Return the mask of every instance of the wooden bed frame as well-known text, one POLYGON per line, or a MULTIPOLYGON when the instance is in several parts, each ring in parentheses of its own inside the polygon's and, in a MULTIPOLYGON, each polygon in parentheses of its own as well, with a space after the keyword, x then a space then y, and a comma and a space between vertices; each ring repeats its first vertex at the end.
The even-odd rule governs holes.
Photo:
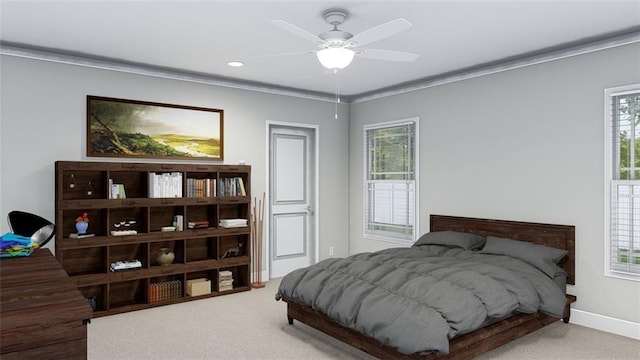
MULTIPOLYGON (((287 315, 289 324, 293 324, 294 319, 306 324, 331 336, 379 358, 386 359, 420 359, 424 360, 447 359, 471 359, 543 327, 558 321, 558 319, 539 312, 534 314, 519 314, 475 331, 455 338, 450 341, 450 353, 446 355, 438 354, 402 354, 392 347, 381 343, 375 339, 343 326, 337 323, 323 313, 284 297, 283 301, 287 302, 287 315)), ((430 232, 448 230, 480 234, 486 236, 506 237, 567 250, 568 254, 559 265, 568 272, 567 284, 575 284, 575 227, 571 226, 472 218, 437 215, 430 215, 430 232)), ((562 321, 568 324, 570 315, 570 304, 576 301, 576 296, 568 295, 562 321)))

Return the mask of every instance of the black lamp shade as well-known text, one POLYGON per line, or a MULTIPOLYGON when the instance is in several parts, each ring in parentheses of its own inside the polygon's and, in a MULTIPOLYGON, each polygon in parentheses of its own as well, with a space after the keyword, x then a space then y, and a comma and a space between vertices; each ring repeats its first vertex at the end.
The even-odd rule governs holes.
POLYGON ((51 240, 55 234, 55 225, 49 221, 39 216, 33 214, 20 211, 13 211, 8 214, 8 221, 11 231, 15 234, 31 238, 33 242, 37 243, 41 247, 51 240))

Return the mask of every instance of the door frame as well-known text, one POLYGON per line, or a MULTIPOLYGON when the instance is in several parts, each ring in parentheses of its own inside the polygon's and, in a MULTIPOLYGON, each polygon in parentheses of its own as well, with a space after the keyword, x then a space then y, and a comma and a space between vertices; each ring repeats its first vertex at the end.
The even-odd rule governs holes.
POLYGON ((313 235, 314 243, 310 244, 314 249, 314 254, 313 259, 314 263, 319 262, 320 244, 319 245, 320 227, 320 218, 319 201, 320 197, 319 174, 320 153, 319 148, 320 138, 319 125, 293 122, 278 121, 266 120, 266 162, 267 166, 266 171, 266 189, 268 190, 265 199, 265 221, 264 225, 265 243, 264 245, 266 261, 265 260, 266 268, 263 273, 263 278, 269 280, 271 277, 271 242, 270 235, 271 203, 269 191, 271 188, 271 133, 272 127, 281 127, 300 128, 306 130, 313 130, 315 137, 314 160, 314 195, 312 199, 313 204, 312 208, 315 218, 315 223, 313 235))

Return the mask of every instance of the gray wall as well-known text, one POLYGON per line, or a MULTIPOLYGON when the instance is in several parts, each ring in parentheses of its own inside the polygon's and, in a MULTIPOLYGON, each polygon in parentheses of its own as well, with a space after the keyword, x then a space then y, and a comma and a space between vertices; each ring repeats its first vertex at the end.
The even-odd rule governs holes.
MULTIPOLYGON (((266 190, 266 120, 320 124, 320 212, 321 258, 328 257, 328 246, 335 246, 336 256, 394 246, 362 238, 362 124, 420 116, 420 198, 419 219, 422 232, 428 229, 428 215, 432 213, 576 225, 577 244, 577 285, 570 291, 579 297, 575 308, 628 321, 639 322, 640 283, 604 277, 603 240, 603 137, 603 88, 639 83, 640 45, 636 44, 458 82, 349 106, 349 122, 343 106, 339 121, 333 119, 333 104, 329 103, 214 86, 5 56, 0 56, 0 215, 15 209, 30 211, 54 220, 53 164, 57 160, 107 160, 85 158, 85 98, 87 94, 225 109, 225 163, 232 164, 243 158, 253 166, 252 193, 257 196, 266 190)), ((0 220, 0 232, 9 231, 6 222, 0 220)))
MULTIPOLYGON (((336 255, 343 256, 348 253, 348 189, 346 185, 348 173, 348 134, 347 105, 341 106, 339 120, 334 119, 335 107, 333 103, 139 75, 5 56, 1 56, 0 169, 0 213, 3 219, 10 210, 25 210, 54 221, 54 161, 59 160, 127 161, 126 159, 86 158, 86 95, 94 95, 224 109, 225 163, 236 164, 242 159, 252 166, 252 194, 260 199, 267 183, 266 145, 266 121, 274 121, 319 124, 320 148, 320 214, 320 258, 328 257, 328 246, 334 246, 336 255)), ((2 220, 0 226, 1 233, 9 231, 6 221, 2 220)), ((128 161, 145 161, 140 158, 128 161)))
POLYGON ((421 232, 428 230, 428 214, 439 214, 575 225, 576 229, 577 284, 570 292, 578 296, 575 308, 593 313, 640 323, 640 283, 604 277, 604 132, 604 89, 640 82, 640 44, 635 44, 522 68, 351 105, 350 110, 350 152, 351 156, 350 203, 351 208, 350 253, 381 249, 394 245, 363 238, 363 190, 362 129, 365 124, 419 116, 420 120, 419 139, 420 143, 419 216, 421 232))

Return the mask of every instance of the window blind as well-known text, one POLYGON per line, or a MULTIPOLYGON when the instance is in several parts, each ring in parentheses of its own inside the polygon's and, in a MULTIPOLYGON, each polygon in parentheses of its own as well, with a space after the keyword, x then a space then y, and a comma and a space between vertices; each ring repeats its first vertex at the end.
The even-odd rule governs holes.
POLYGON ((636 279, 640 280, 640 85, 618 89, 614 89, 607 91, 608 110, 606 115, 610 130, 610 140, 609 165, 606 169, 609 175, 607 180, 609 185, 609 201, 607 205, 608 221, 608 232, 607 237, 608 247, 607 266, 606 273, 610 275, 636 279))
POLYGON ((415 241, 416 227, 416 163, 417 151, 416 128, 417 122, 412 120, 365 127, 364 135, 365 175, 365 221, 364 228, 365 236, 385 240, 410 244, 415 241))

